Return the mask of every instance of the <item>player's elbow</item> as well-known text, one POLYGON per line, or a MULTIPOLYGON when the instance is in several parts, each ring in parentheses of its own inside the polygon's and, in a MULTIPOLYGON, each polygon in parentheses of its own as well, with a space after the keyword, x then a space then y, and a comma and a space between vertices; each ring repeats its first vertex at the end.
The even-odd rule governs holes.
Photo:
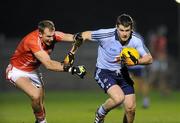
POLYGON ((149 64, 152 64, 153 63, 153 59, 151 55, 149 55, 149 64))

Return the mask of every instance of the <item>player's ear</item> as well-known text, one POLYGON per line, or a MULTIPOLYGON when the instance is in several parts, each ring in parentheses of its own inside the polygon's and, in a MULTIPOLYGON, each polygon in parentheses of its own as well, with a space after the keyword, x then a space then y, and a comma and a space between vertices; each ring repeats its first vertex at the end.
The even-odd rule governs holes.
POLYGON ((42 38, 42 34, 43 33, 39 32, 39 37, 42 38))
POLYGON ((118 25, 116 23, 115 27, 118 28, 118 25))

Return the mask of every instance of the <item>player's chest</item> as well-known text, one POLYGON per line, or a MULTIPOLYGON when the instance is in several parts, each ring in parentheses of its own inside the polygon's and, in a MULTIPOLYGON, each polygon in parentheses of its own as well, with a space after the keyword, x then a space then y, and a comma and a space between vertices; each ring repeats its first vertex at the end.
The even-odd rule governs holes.
POLYGON ((115 56, 119 55, 122 49, 122 45, 119 44, 119 42, 110 42, 112 43, 105 44, 103 47, 106 53, 111 54, 109 55, 115 56))

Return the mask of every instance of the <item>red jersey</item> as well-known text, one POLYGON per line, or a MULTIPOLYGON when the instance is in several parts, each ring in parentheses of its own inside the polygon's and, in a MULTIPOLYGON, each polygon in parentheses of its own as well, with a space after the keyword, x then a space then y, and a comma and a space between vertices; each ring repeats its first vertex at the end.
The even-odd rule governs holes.
POLYGON ((15 51, 10 60, 10 63, 15 67, 21 70, 29 72, 34 70, 38 68, 39 67, 41 63, 34 55, 34 53, 35 53, 42 50, 46 51, 49 55, 52 51, 55 43, 62 40, 62 37, 64 33, 60 32, 55 32, 54 39, 54 40, 50 46, 48 46, 43 43, 42 42, 39 37, 39 31, 37 30, 34 31, 25 36, 19 44, 15 51))

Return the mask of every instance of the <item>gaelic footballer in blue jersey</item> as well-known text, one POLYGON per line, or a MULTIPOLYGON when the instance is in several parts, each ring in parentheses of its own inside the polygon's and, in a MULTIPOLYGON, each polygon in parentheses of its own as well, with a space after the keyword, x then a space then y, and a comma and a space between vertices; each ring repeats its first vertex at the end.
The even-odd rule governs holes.
POLYGON ((98 52, 97 62, 96 64, 95 79, 100 87, 109 95, 109 97, 98 109, 96 113, 95 121, 93 122, 98 123, 103 123, 104 119, 108 112, 115 108, 116 107, 121 104, 123 104, 125 111, 123 122, 124 123, 133 123, 135 115, 136 102, 133 84, 133 82, 130 77, 128 71, 127 66, 125 65, 121 62, 116 62, 116 60, 120 53, 124 47, 132 47, 136 49, 139 53, 140 54, 140 58, 136 60, 138 60, 135 65, 139 64, 142 65, 146 65, 152 63, 152 57, 150 53, 146 47, 143 42, 143 39, 138 36, 133 30, 133 20, 130 16, 126 14, 121 14, 123 15, 118 16, 116 24, 116 26, 112 28, 106 29, 101 29, 93 31, 86 31, 79 33, 75 34, 76 39, 75 44, 78 44, 78 48, 83 42, 88 41, 92 41, 97 42, 98 45, 99 43, 98 52))

